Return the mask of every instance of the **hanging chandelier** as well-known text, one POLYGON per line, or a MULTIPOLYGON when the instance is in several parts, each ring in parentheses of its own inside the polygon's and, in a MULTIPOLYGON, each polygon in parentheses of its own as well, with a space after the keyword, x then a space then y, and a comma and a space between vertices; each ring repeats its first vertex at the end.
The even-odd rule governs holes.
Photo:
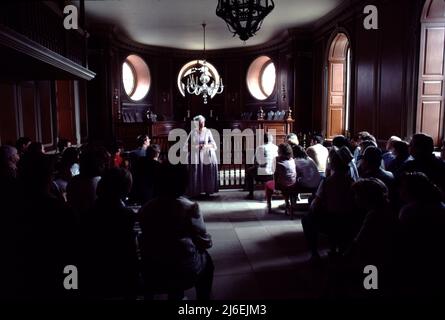
POLYGON ((229 31, 233 33, 233 36, 238 35, 241 40, 245 41, 256 34, 260 29, 264 19, 274 8, 274 0, 219 0, 216 10, 216 15, 223 19, 227 24, 229 31))
POLYGON ((206 24, 204 23, 202 24, 203 30, 204 56, 202 61, 197 60, 196 66, 191 69, 191 72, 187 79, 186 89, 189 94, 202 95, 205 105, 208 101, 208 97, 213 98, 217 94, 221 94, 224 89, 222 78, 218 76, 213 75, 208 66, 206 60, 205 32, 206 24))

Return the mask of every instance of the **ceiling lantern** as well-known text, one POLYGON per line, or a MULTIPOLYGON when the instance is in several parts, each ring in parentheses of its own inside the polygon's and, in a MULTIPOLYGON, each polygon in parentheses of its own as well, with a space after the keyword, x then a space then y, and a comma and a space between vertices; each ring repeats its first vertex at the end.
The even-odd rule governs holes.
POLYGON ((223 19, 226 22, 230 32, 232 32, 234 36, 238 35, 241 40, 245 41, 256 34, 260 29, 264 19, 274 8, 274 0, 219 0, 216 11, 216 15, 223 19))

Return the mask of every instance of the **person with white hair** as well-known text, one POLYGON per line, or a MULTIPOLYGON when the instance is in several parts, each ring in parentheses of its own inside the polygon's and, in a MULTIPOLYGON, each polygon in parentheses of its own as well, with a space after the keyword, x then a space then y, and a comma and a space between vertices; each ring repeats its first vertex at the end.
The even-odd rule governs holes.
POLYGON ((16 176, 17 166, 18 160, 19 162, 20 157, 16 148, 9 145, 4 145, 0 147, 0 176, 4 178, 6 177, 10 177, 15 178, 16 176))
POLYGON ((195 126, 192 130, 187 141, 191 144, 189 163, 189 184, 187 192, 187 196, 198 196, 204 193, 208 195, 218 192, 219 183, 218 182, 218 162, 216 154, 217 146, 212 134, 211 130, 205 127, 205 123, 206 119, 201 115, 193 117, 193 122, 195 126))
POLYGON ((394 148, 394 142, 398 141, 402 141, 401 138, 400 138, 396 136, 391 136, 388 140, 386 144, 386 151, 382 156, 382 158, 384 165, 386 171, 391 161, 395 159, 395 155, 393 154, 394 148))

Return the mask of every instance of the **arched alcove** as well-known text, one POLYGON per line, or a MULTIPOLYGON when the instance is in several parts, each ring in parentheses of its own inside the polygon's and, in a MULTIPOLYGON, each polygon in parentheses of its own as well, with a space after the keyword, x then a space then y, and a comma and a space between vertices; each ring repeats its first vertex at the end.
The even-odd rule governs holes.
POLYGON ((349 40, 345 33, 338 33, 332 40, 329 48, 328 63, 328 88, 327 111, 327 137, 330 138, 340 134, 344 134, 347 127, 347 121, 349 110, 349 73, 350 49, 349 40))

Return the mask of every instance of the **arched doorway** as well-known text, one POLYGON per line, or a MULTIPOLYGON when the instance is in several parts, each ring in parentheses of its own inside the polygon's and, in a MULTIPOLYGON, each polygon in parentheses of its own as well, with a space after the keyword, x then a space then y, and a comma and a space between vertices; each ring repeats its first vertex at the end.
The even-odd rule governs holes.
POLYGON ((350 45, 349 40, 345 33, 338 33, 333 39, 330 45, 328 59, 328 82, 327 117, 327 137, 331 138, 337 135, 344 134, 348 127, 349 105, 350 53, 350 45))
POLYGON ((437 146, 444 137, 444 79, 445 27, 445 2, 442 0, 427 0, 424 6, 421 19, 421 39, 419 69, 418 98, 416 124, 416 131, 425 133, 432 136, 437 146))

